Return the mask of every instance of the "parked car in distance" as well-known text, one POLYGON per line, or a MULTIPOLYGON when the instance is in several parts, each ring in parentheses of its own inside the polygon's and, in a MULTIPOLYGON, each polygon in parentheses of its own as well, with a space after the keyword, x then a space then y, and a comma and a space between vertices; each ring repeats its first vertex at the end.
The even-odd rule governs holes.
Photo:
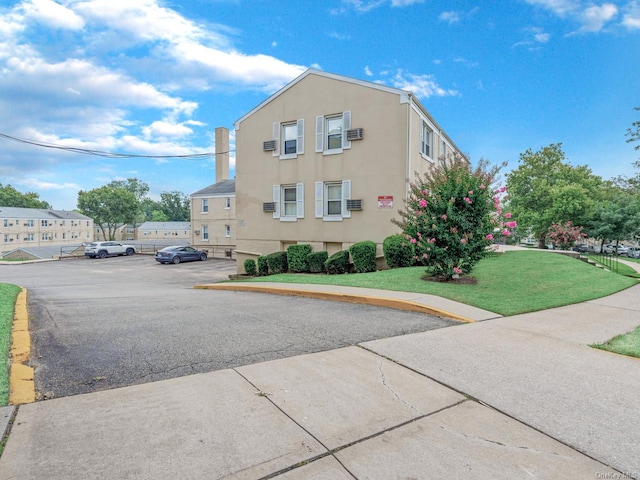
POLYGON ((640 247, 629 247, 626 254, 628 258, 640 258, 640 247))
POLYGON ((85 256, 92 258, 105 258, 108 256, 133 255, 137 252, 133 245, 124 244, 120 242, 112 241, 101 241, 99 242, 93 242, 85 245, 85 256))
POLYGON ((609 254, 626 255, 628 249, 629 248, 624 245, 620 244, 616 246, 615 244, 607 244, 603 246, 602 251, 604 253, 609 254))
POLYGON ((207 252, 196 249, 190 246, 169 246, 157 251, 154 259, 162 264, 170 263, 177 264, 182 262, 195 261, 203 261, 207 260, 207 252))
POLYGON ((573 246, 572 250, 578 252, 585 253, 589 251, 589 246, 586 244, 577 244, 573 246))

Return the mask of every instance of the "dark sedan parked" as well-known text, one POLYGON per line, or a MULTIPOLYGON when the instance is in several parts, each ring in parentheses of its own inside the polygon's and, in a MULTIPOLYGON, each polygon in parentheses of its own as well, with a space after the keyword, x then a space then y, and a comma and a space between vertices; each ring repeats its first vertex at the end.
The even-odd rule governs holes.
POLYGON ((190 246, 169 246, 171 247, 166 247, 156 252, 155 260, 163 264, 169 263, 178 264, 182 262, 195 261, 203 261, 207 260, 207 253, 204 251, 198 250, 190 246))

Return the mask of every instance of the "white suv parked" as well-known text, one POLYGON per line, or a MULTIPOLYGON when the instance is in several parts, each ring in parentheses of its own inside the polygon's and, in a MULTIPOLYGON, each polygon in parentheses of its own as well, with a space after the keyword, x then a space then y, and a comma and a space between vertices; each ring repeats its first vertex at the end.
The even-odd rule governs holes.
POLYGON ((100 242, 95 242, 85 245, 85 256, 92 258, 105 258, 108 256, 129 255, 133 255, 136 251, 134 245, 129 245, 114 241, 104 241, 100 242))

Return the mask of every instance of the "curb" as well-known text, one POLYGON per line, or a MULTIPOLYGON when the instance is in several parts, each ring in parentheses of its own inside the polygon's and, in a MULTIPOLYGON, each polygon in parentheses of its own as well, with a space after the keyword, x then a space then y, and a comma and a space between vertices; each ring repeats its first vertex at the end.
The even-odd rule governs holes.
POLYGON ((16 298, 11 347, 11 363, 9 376, 10 382, 9 405, 14 405, 28 403, 32 403, 35 401, 34 368, 25 365, 29 360, 31 352, 31 346, 29 328, 27 304, 27 290, 23 288, 16 298))
POLYGON ((194 286, 194 289, 227 290, 234 291, 245 291, 314 298, 328 300, 371 305, 395 309, 429 314, 454 320, 466 323, 474 323, 475 320, 434 307, 411 301, 371 296, 326 292, 296 288, 265 287, 256 285, 222 284, 202 284, 194 286))

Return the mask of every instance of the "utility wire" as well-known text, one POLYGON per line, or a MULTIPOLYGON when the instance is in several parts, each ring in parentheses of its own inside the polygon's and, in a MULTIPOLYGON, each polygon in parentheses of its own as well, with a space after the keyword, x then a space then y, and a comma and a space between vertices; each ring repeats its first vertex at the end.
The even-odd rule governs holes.
POLYGON ((175 155, 151 155, 131 154, 110 152, 66 146, 23 139, 0 133, 0 137, 8 140, 40 147, 60 150, 82 154, 110 158, 139 158, 162 159, 170 158, 189 159, 203 159, 213 157, 220 154, 225 154, 236 151, 232 150, 224 152, 208 152, 197 154, 175 155))

